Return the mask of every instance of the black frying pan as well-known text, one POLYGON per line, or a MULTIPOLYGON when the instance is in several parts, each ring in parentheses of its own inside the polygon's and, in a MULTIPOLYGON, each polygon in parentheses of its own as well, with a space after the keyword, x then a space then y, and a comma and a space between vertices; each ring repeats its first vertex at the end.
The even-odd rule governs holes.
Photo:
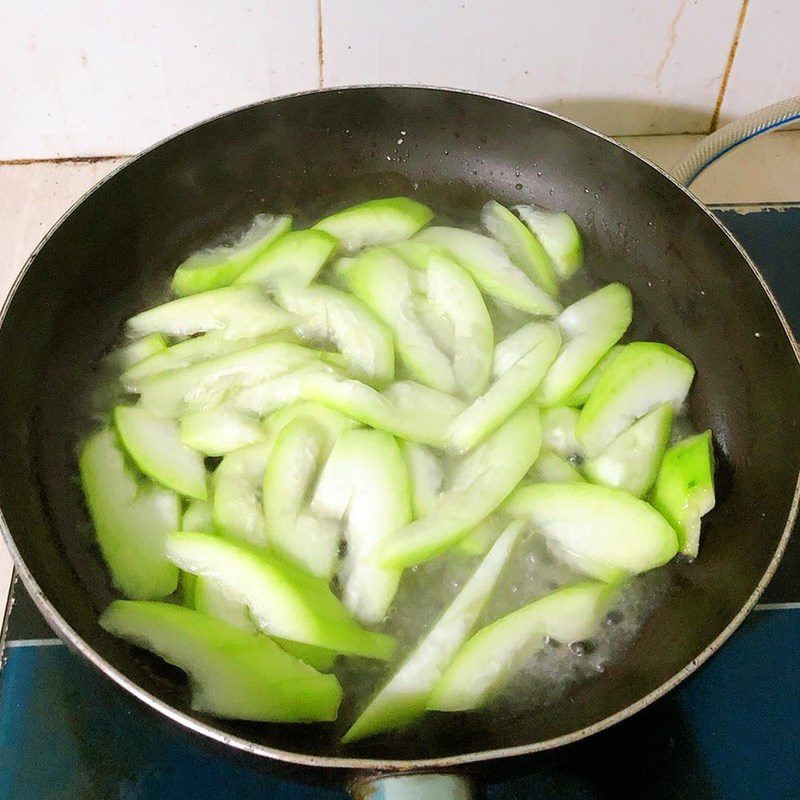
POLYGON ((0 331, 0 498, 6 537, 26 586, 56 631, 107 676, 160 713, 228 748, 305 765, 385 769, 440 769, 552 747, 587 736, 641 709, 686 677, 724 642, 750 609, 777 565, 794 518, 800 449, 800 376, 795 343, 761 276, 730 236, 702 205, 659 170, 608 139, 545 112, 494 98, 438 89, 387 87, 323 91, 278 99, 221 116, 164 142, 126 165, 87 195, 53 230, 30 258, 5 309, 0 331), (242 229, 259 210, 289 212, 300 227, 335 209, 369 198, 399 194, 415 196, 448 220, 473 219, 488 197, 507 203, 532 202, 569 211, 584 233, 589 271, 597 282, 620 280, 633 290, 639 338, 663 339, 688 355, 698 368, 689 411, 697 427, 714 430, 719 461, 717 509, 707 518, 699 561, 672 566, 672 592, 645 625, 630 653, 599 676, 572 688, 566 700, 535 715, 429 715, 419 727, 343 749, 328 727, 260 725, 219 721, 190 712, 185 687, 156 660, 102 632, 96 616, 113 596, 80 499, 74 454, 78 402, 93 364, 118 336, 124 320, 185 256, 227 233, 242 229))

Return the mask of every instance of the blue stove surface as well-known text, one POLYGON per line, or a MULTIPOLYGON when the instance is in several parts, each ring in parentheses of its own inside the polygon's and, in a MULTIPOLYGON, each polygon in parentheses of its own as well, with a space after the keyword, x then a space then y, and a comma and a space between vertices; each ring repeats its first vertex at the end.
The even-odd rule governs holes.
MULTIPOLYGON (((800 537, 795 538, 760 605, 719 653, 691 679, 640 714, 584 742, 515 764, 516 776, 486 787, 490 799, 551 798, 578 800, 681 798, 687 800, 732 800, 768 797, 773 800, 800 799, 800 537)), ((56 640, 20 585, 16 587, 14 604, 6 622, 4 662, 0 674, 0 799, 5 800, 127 800, 249 798, 344 800, 345 791, 283 780, 228 761, 168 726, 95 673, 56 640)), ((775 208, 741 214, 731 210, 717 212, 760 266, 795 330, 800 330, 800 283, 797 276, 800 208, 775 208)))

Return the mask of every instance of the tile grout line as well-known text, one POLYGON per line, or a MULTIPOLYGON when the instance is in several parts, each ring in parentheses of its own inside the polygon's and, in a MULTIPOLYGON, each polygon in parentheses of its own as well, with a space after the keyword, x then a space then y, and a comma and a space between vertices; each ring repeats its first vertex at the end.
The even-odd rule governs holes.
POLYGON ((126 159, 134 156, 128 154, 110 155, 74 156, 65 157, 14 159, 0 159, 0 166, 27 166, 41 164, 60 164, 87 163, 89 164, 115 160, 126 159))
POLYGON ((318 65, 318 87, 323 89, 324 83, 324 45, 323 22, 323 0, 317 0, 317 39, 318 51, 317 55, 318 65))
POLYGON ((721 110, 735 58, 738 48, 749 3, 749 0, 742 0, 742 4, 734 33, 725 68, 723 74, 719 93, 715 105, 709 127, 709 133, 714 132, 717 128, 721 110))

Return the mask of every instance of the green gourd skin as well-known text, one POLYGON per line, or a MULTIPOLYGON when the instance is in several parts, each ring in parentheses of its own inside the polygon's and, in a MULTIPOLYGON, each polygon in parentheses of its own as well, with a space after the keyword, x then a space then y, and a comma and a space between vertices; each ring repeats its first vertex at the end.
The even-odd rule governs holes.
POLYGON ((701 518, 715 507, 715 496, 713 479, 714 471, 714 457, 711 431, 707 431, 677 443, 666 452, 654 487, 652 500, 653 504, 665 517, 677 532, 681 552, 691 557, 697 557, 699 550, 701 518))

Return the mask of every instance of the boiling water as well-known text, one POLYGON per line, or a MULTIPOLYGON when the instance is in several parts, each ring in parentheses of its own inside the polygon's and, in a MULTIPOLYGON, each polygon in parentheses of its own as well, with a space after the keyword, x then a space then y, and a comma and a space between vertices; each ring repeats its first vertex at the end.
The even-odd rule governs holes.
MULTIPOLYGON (((632 580, 622 591, 594 637, 586 642, 545 642, 529 656, 506 687, 489 702, 498 710, 523 710, 554 702, 572 685, 604 671, 611 662, 624 656, 640 629, 668 589, 669 579, 666 570, 657 570, 632 580)), ((482 557, 468 556, 452 551, 430 562, 406 570, 389 615, 381 628, 398 640, 398 657, 390 664, 364 659, 339 658, 335 670, 346 692, 340 720, 348 726, 355 712, 363 708, 431 628, 474 571, 482 557)), ((475 629, 553 591, 587 577, 552 556, 542 538, 531 530, 522 534, 475 629)), ((94 380, 89 383, 84 408, 88 409, 85 432, 107 418, 109 408, 126 398, 118 380, 119 374, 104 362, 99 365, 94 380)), ((489 299, 487 303, 498 341, 531 319, 528 315, 489 299)), ((582 272, 564 288, 564 302, 572 302, 595 289, 582 272)), ((673 426, 673 443, 695 432, 687 418, 678 415, 673 426)), ((161 288, 143 308, 164 301, 168 292, 161 288)), ((404 377, 398 363, 398 379, 404 377)))
MULTIPOLYGON (((625 655, 643 624, 670 587, 666 570, 657 570, 632 580, 623 588, 593 638, 583 642, 559 642, 542 640, 542 646, 531 653, 509 682, 489 703, 489 708, 518 711, 554 702, 572 685, 604 671, 609 664, 625 655)), ((450 551, 439 558, 406 571, 383 629, 398 640, 398 657, 392 665, 340 658, 336 672, 346 690, 348 707, 363 708, 432 627, 475 570, 481 558, 450 551)), ((550 553, 543 539, 531 529, 523 533, 500 576, 494 591, 477 624, 477 629, 563 586, 587 580, 586 576, 560 561, 550 553)))

